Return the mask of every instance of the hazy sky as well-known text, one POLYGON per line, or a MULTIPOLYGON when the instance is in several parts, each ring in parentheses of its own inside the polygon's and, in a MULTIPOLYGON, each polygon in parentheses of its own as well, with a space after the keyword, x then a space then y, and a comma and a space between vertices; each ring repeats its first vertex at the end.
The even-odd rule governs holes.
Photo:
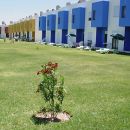
POLYGON ((56 7, 56 5, 60 5, 62 7, 66 5, 66 2, 71 1, 69 2, 74 3, 78 1, 79 0, 1 0, 0 3, 1 7, 0 5, 0 25, 2 21, 5 21, 8 25, 9 21, 16 21, 27 16, 32 15, 35 13, 39 13, 40 11, 44 11, 43 12, 47 10, 47 9, 51 9, 56 7))

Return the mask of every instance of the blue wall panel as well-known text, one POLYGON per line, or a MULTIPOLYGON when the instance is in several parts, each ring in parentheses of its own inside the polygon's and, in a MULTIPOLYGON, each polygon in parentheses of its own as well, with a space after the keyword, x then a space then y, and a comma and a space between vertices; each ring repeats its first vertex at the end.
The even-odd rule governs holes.
POLYGON ((72 29, 84 29, 85 27, 85 8, 81 7, 77 7, 79 8, 74 8, 72 11, 72 29))
POLYGON ((69 15, 68 11, 60 11, 58 14, 58 29, 68 29, 68 15, 69 15))
POLYGON ((130 0, 120 0, 120 20, 119 25, 121 26, 125 26, 123 27, 127 26, 130 26, 130 0), (124 12, 125 16, 126 17, 122 17, 123 9, 124 6, 126 8, 124 12))
POLYGON ((56 28, 56 15, 54 14, 50 14, 52 15, 48 15, 47 18, 47 30, 53 30, 53 32, 56 28))
POLYGON ((124 51, 130 51, 130 27, 126 27, 125 30, 125 38, 124 47, 124 51))
POLYGON ((91 26, 94 27, 107 27, 108 25, 108 20, 109 6, 109 1, 99 1, 101 2, 96 2, 92 4, 92 14, 91 18, 92 16, 91 26))
POLYGON ((45 16, 41 16, 40 18, 39 16, 39 30, 44 30, 45 32, 46 28, 46 17, 45 16))

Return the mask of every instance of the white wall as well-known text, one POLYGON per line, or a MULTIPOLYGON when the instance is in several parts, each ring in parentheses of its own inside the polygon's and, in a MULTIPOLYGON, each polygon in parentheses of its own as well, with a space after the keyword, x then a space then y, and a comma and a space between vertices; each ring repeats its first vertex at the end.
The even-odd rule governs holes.
MULTIPOLYGON (((70 9, 69 10, 69 18, 68 22, 69 20, 68 33, 71 34, 75 34, 76 36, 76 29, 72 29, 72 10, 75 8, 81 7, 85 7, 86 9, 86 2, 82 2, 84 3, 78 3, 71 5, 70 9)), ((76 43, 76 38, 74 37, 75 38, 71 38, 71 42, 76 43)), ((69 38, 68 41, 69 43, 69 38)))
POLYGON ((92 46, 95 46, 96 40, 96 28, 92 27, 91 26, 91 21, 87 20, 90 18, 91 18, 92 7, 92 3, 96 0, 90 0, 92 1, 88 1, 86 4, 87 8, 86 9, 86 13, 85 20, 86 18, 85 25, 85 34, 84 41, 86 46, 89 39, 90 40, 92 41, 92 46))
POLYGON ((56 35, 55 42, 60 44, 61 42, 62 44, 62 30, 56 29, 56 35))
POLYGON ((46 33, 46 42, 51 42, 51 31, 47 30, 46 33))
MULTIPOLYGON (((109 9, 109 13, 108 28, 108 40, 107 38, 108 42, 108 48, 112 48, 112 37, 109 35, 115 34, 113 33, 118 33, 123 35, 124 37, 125 29, 125 28, 119 26, 119 14, 120 4, 120 0, 110 0, 109 9)), ((124 47, 124 41, 119 41, 118 48, 119 51, 123 51, 124 47)))
MULTIPOLYGON (((72 6, 68 6, 61 8, 58 10, 57 11, 56 25, 56 41, 55 39, 56 43, 62 43, 62 30, 60 29, 58 29, 58 12, 63 11, 70 11, 70 7, 72 6)), ((68 25, 69 25, 69 24, 68 23, 68 25)))
MULTIPOLYGON (((86 18, 85 24, 85 28, 84 41, 87 46, 87 41, 90 40, 92 40, 93 46, 95 45, 96 41, 96 28, 92 28, 91 25, 91 21, 88 21, 88 18, 91 17, 92 2, 96 0, 92 0, 90 1, 79 3, 74 4, 58 9, 60 10, 51 11, 44 14, 46 16, 50 14, 56 14, 56 27, 55 42, 57 43, 61 43, 62 41, 62 30, 58 29, 58 12, 63 10, 67 10, 69 11, 68 26, 68 34, 76 34, 76 29, 72 29, 72 9, 80 7, 85 7, 86 9, 86 13, 85 20, 86 18)), ((51 36, 51 32, 47 30, 46 33, 46 41, 49 42, 50 42, 51 36)), ((74 37, 70 39, 68 37, 68 44, 69 42, 76 43, 76 38, 74 37)))
MULTIPOLYGON (((50 42, 49 43, 51 42, 51 31, 49 30, 47 30, 47 20, 46 21, 46 42, 50 42)), ((58 25, 57 20, 57 11, 55 9, 54 11, 50 11, 45 13, 43 16, 46 16, 46 20, 47 19, 47 15, 54 14, 56 15, 56 27, 57 29, 57 23, 58 25)), ((57 34, 57 30, 56 29, 55 35, 55 42, 57 39, 56 38, 57 34)))
POLYGON ((60 43, 60 35, 59 37, 60 33, 60 30, 58 30, 58 11, 57 9, 55 15, 56 13, 56 24, 55 37, 55 43, 60 43))
POLYGON ((11 33, 10 35, 9 33, 9 38, 13 38, 13 33, 11 33))
MULTIPOLYGON (((96 0, 90 0, 92 1, 88 1, 86 2, 73 4, 69 6, 67 6, 58 10, 58 12, 63 10, 67 10, 69 11, 68 26, 68 33, 71 34, 76 34, 76 29, 72 29, 72 9, 79 7, 84 7, 86 8, 85 25, 84 41, 87 46, 87 41, 90 40, 92 40, 93 46, 95 45, 96 41, 96 28, 92 28, 91 25, 91 21, 88 21, 88 18, 91 17, 92 2, 96 0)), ((62 41, 62 30, 59 30, 57 26, 56 27, 56 41, 57 43, 61 43, 62 41)), ((68 43, 71 42, 76 43, 76 38, 74 37, 70 39, 68 37, 68 43)), ((58 25, 58 18, 57 16, 56 25, 58 25)))
POLYGON ((20 37, 23 37, 23 32, 20 32, 20 37))
POLYGON ((56 20, 56 35, 55 42, 60 44, 61 42, 62 44, 62 30, 60 29, 58 29, 58 12, 63 10, 67 10, 67 8, 63 8, 59 10, 57 10, 57 14, 56 17, 57 15, 56 20))
POLYGON ((42 40, 42 31, 39 30, 39 16, 35 16, 35 42, 43 41, 42 40))
MULTIPOLYGON (((69 11, 68 26, 68 33, 76 34, 76 30, 74 29, 72 29, 72 9, 75 8, 80 7, 84 7, 86 8, 85 23, 85 27, 84 42, 86 46, 89 39, 90 40, 92 41, 92 46, 95 46, 96 42, 96 28, 92 27, 91 26, 91 21, 87 20, 90 18, 91 18, 92 4, 93 2, 102 1, 100 0, 91 0, 86 2, 73 4, 59 9, 60 10, 51 11, 47 12, 44 14, 42 15, 46 16, 50 14, 56 14, 56 27, 55 42, 57 43, 61 43, 62 41, 62 30, 58 29, 58 12, 63 10, 67 10, 69 11)), ((123 35, 124 37, 125 29, 126 28, 120 27, 119 26, 119 12, 120 0, 108 0, 110 1, 109 6, 108 30, 107 32, 108 34, 107 44, 108 42, 108 48, 112 48, 112 37, 110 35, 114 33, 119 33, 123 35)), ((38 30, 40 29, 38 28, 39 24, 39 18, 36 18, 36 30, 35 35, 36 41, 41 41, 42 39, 42 32, 38 30)), ((51 42, 51 31, 50 31, 46 29, 46 40, 47 42, 51 42)), ((124 45, 124 41, 119 41, 119 44, 118 49, 121 51, 123 51, 124 45)), ((71 39, 71 41, 71 42, 76 43, 76 39, 75 37, 71 39)), ((68 43, 69 43, 70 39, 68 39, 68 43)))
POLYGON ((0 38, 5 38, 6 36, 5 29, 6 25, 2 24, 0 27, 1 27, 1 33, 0 38))
POLYGON ((32 32, 29 32, 29 40, 32 40, 32 32))

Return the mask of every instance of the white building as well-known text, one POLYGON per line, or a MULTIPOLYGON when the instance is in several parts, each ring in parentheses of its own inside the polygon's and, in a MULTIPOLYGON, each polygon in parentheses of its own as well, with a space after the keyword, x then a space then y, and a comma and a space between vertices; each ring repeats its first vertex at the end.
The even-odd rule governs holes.
POLYGON ((93 44, 90 46, 94 47, 96 42, 96 29, 91 27, 91 21, 92 7, 92 3, 96 0, 89 0, 91 1, 87 1, 86 7, 86 11, 85 20, 86 20, 85 25, 85 34, 84 39, 85 45, 88 45, 88 42, 93 44))
POLYGON ((1 39, 6 38, 6 30, 7 26, 6 26, 5 22, 2 22, 2 25, 0 25, 0 38, 3 38, 1 39))
MULTIPOLYGON (((66 33, 75 35, 75 37, 71 38, 71 42, 72 42, 77 45, 80 41, 84 43, 84 45, 89 45, 87 44, 92 43, 91 46, 102 47, 106 47, 110 48, 117 49, 122 52, 124 48, 124 41, 118 40, 113 38, 112 35, 119 34, 121 34, 123 37, 125 32, 125 28, 119 26, 120 12, 120 1, 122 0, 89 0, 91 1, 79 0, 81 1, 74 4, 67 4, 66 7, 60 8, 56 10, 50 11, 44 14, 44 16, 48 17, 48 15, 55 15, 55 22, 50 22, 50 24, 55 24, 54 34, 55 38, 54 38, 53 42, 58 43, 66 43, 62 41, 66 38, 62 36, 66 34, 66 33), (66 26, 64 23, 63 17, 67 18, 64 11, 68 11, 68 28, 66 28, 66 32, 62 32, 65 31, 64 26, 66 26), (60 14, 61 19, 60 21, 59 15, 60 11, 63 14, 60 14), (97 19, 93 19, 93 15, 95 18, 97 19), (62 20, 62 23, 58 23, 61 22, 62 20), (97 13, 95 14, 92 13, 97 13)), ((46 38, 46 42, 52 42, 51 37, 52 33, 51 28, 46 27, 46 38)), ((69 38, 66 40, 68 44, 70 40, 69 38)), ((47 23, 46 21, 46 26, 47 26, 48 21, 47 23)))
MULTIPOLYGON (((129 0, 87 0, 79 0, 76 4, 67 3, 65 7, 60 8, 60 6, 57 6, 56 9, 49 10, 44 13, 40 13, 40 17, 37 15, 34 16, 35 22, 35 41, 40 41, 65 44, 70 44, 71 43, 73 45, 78 46, 82 44, 85 46, 90 45, 88 46, 99 48, 105 47, 113 49, 117 49, 119 51, 123 51, 125 50, 130 51, 130 47, 129 43, 128 36, 130 32, 129 26, 130 26, 129 22, 130 16, 129 14, 130 4, 129 0), (128 3, 125 7, 129 8, 128 9, 122 13, 122 9, 126 3, 128 3), (127 13, 127 18, 123 19, 123 17, 121 20, 121 15, 127 13), (120 39, 117 38, 117 34, 118 34, 123 37, 120 39), (70 36, 70 33, 72 37, 68 37, 70 36)), ((31 33, 29 36, 31 37, 31 33)))
POLYGON ((35 42, 43 41, 42 40, 42 33, 39 29, 39 15, 37 15, 39 14, 35 15, 35 42))
POLYGON ((110 0, 109 7, 109 11, 108 26, 108 39, 107 37, 108 48, 118 49, 119 51, 123 51, 124 47, 124 41, 119 40, 119 41, 112 38, 111 36, 112 34, 116 34, 118 33, 123 35, 124 37, 125 28, 119 26, 119 18, 120 12, 119 14, 120 10, 120 0, 110 0))

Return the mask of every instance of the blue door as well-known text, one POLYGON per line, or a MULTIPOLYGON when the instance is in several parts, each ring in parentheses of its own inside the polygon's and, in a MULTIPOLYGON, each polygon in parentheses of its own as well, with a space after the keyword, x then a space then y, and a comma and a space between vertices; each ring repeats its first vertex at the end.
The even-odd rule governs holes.
POLYGON ((51 31, 51 42, 54 43, 55 43, 55 31, 51 31))
POLYGON ((124 51, 130 51, 130 27, 126 27, 125 30, 125 38, 124 47, 124 51))
POLYGON ((45 41, 46 35, 46 31, 42 31, 42 40, 45 41))
POLYGON ((104 47, 105 38, 105 34, 106 28, 104 28, 100 27, 102 28, 97 28, 96 33, 96 47, 104 47))
POLYGON ((68 34, 68 30, 62 30, 62 43, 67 44, 67 36, 66 35, 68 34))
POLYGON ((76 36, 76 42, 78 43, 82 41, 84 44, 84 29, 77 29, 76 36))

